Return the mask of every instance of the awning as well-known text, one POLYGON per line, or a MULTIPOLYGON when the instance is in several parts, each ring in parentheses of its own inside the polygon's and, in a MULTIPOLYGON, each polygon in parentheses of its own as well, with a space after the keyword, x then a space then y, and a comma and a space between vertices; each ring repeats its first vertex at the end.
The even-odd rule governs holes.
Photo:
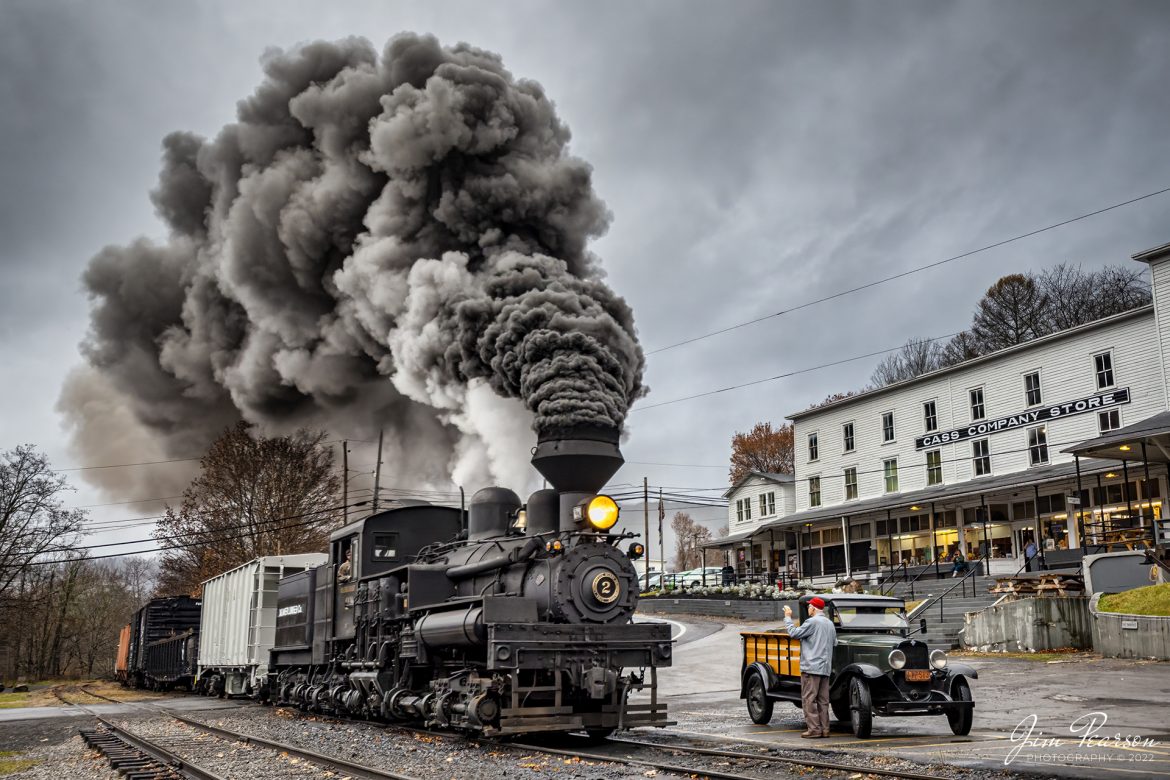
POLYGON ((722 548, 729 547, 737 543, 748 541, 754 533, 758 533, 759 529, 755 529, 711 540, 699 546, 706 548, 722 548))
MULTIPOLYGON (((911 492, 889 494, 870 499, 846 502, 792 514, 761 526, 748 535, 758 534, 773 529, 789 528, 817 521, 872 514, 889 510, 902 513, 909 511, 924 513, 929 511, 931 503, 946 505, 980 496, 990 497, 1012 490, 1030 489, 1033 484, 1057 481, 1074 478, 1076 474, 1076 462, 1069 462, 1037 467, 1001 475, 974 478, 960 482, 935 486, 911 492)), ((1122 464, 1117 460, 1095 460, 1081 463, 1081 475, 1094 474, 1119 469, 1122 464)))
POLYGON ((1163 412, 1147 419, 1080 443, 1062 451, 1079 457, 1108 458, 1128 461, 1170 463, 1170 412, 1163 412))

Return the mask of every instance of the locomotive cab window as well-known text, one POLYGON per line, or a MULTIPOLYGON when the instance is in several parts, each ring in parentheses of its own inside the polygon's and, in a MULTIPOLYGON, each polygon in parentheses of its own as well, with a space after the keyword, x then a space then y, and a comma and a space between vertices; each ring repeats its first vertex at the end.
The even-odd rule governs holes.
POLYGON ((398 533, 386 533, 384 534, 375 534, 373 545, 373 558, 376 560, 387 560, 397 558, 398 538, 398 533))
POLYGON ((356 579, 358 573, 355 569, 358 565, 358 545, 356 535, 347 539, 338 542, 336 550, 337 554, 337 562, 336 574, 338 582, 346 582, 356 579))

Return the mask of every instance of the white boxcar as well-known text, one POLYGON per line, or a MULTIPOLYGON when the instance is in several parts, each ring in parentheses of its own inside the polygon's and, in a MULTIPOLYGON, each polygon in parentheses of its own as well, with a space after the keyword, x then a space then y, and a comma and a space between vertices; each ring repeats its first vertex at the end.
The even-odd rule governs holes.
POLYGON ((207 695, 259 695, 268 670, 269 652, 275 641, 277 602, 277 585, 280 578, 324 564, 328 557, 323 553, 261 557, 203 582, 201 622, 196 690, 207 695))

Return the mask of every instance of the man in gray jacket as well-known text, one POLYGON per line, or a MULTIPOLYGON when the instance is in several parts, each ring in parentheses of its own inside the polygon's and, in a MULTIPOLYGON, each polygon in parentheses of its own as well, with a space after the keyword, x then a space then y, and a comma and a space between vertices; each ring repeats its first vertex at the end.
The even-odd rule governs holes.
POLYGON ((803 710, 806 722, 806 729, 800 736, 804 738, 830 737, 830 720, 829 683, 832 667, 832 657, 836 639, 835 626, 823 613, 826 605, 821 597, 814 597, 807 602, 809 617, 799 628, 793 623, 791 607, 784 606, 784 622, 789 636, 801 640, 800 658, 802 700, 803 710))

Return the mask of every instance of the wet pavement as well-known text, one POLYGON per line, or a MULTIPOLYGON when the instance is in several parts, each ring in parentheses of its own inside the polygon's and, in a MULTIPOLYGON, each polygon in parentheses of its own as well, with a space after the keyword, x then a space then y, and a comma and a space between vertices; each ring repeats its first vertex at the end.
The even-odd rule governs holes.
MULTIPOLYGON (((1105 778, 1170 777, 1170 663, 1080 656, 1053 662, 996 657, 956 658, 978 669, 980 677, 971 683, 976 704, 974 728, 969 736, 954 737, 944 716, 874 718, 873 738, 856 740, 844 724, 834 724, 832 738, 813 741, 799 738, 804 720, 798 707, 778 701, 772 721, 766 727, 753 724, 739 695, 740 631, 768 629, 775 624, 731 623, 712 630, 708 619, 695 619, 706 633, 676 647, 673 666, 659 674, 660 685, 677 725, 668 730, 700 740, 806 749, 831 755, 872 755, 878 764, 881 757, 895 756, 923 762, 1020 771, 1055 777, 1105 778)), ((684 639, 690 630, 691 619, 674 617, 685 626, 684 639)))

